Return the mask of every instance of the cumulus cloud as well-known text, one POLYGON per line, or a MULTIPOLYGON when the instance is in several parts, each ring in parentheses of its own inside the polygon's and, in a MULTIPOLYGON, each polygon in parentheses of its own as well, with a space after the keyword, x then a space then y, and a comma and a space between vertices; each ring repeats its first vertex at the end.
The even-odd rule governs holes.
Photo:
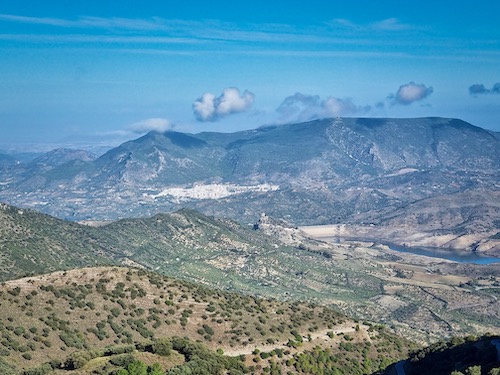
POLYGON ((367 112, 370 108, 369 106, 363 107, 356 106, 351 99, 344 99, 332 97, 328 97, 322 104, 323 109, 324 113, 327 117, 330 116, 338 116, 358 113, 361 112, 367 112))
POLYGON ((244 112, 250 109, 253 104, 255 98, 254 94, 247 90, 246 90, 241 94, 239 89, 234 87, 224 88, 222 95, 217 97, 211 93, 205 93, 193 103, 193 111, 197 120, 202 122, 209 121, 216 121, 225 116, 235 113, 244 112))
POLYGON ((161 133, 165 132, 173 127, 170 121, 166 119, 162 118, 149 118, 151 119, 146 119, 135 123, 129 126, 127 130, 137 133, 145 133, 151 131, 155 131, 161 133))
POLYGON ((427 87, 423 84, 418 84, 411 82, 406 84, 400 86, 396 94, 389 95, 389 99, 393 101, 391 102, 394 104, 410 105, 414 102, 422 100, 426 98, 433 93, 433 87, 427 87))
POLYGON ((318 116, 318 112, 320 112, 321 106, 321 100, 319 96, 315 95, 311 95, 303 94, 298 92, 293 95, 286 97, 277 109, 277 112, 281 114, 281 115, 284 120, 288 120, 294 118, 300 121, 305 121, 318 116))
POLYGON ((276 111, 281 114, 283 122, 296 121, 306 121, 319 118, 341 116, 367 112, 372 108, 369 106, 356 106, 350 98, 344 98, 328 97, 323 100, 317 95, 311 95, 303 94, 298 92, 284 99, 276 111))
POLYGON ((469 94, 473 96, 475 96, 485 94, 500 94, 500 82, 496 82, 491 89, 487 89, 484 84, 474 84, 469 87, 469 94))

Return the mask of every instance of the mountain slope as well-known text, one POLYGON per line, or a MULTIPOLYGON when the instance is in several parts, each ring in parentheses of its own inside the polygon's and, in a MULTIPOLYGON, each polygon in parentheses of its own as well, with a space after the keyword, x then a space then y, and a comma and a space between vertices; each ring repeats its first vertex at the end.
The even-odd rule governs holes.
MULTIPOLYGON (((214 351, 218 349, 236 357, 241 365, 253 366, 253 373, 265 373, 264 368, 274 363, 285 369, 293 366, 303 353, 325 350, 336 357, 335 364, 340 369, 354 368, 353 363, 363 361, 373 370, 382 369, 391 363, 408 355, 409 342, 390 333, 381 326, 357 323, 327 308, 309 303, 288 303, 221 292, 141 270, 99 267, 75 270, 10 281, 0 286, 0 330, 2 337, 0 344, 0 371, 4 359, 18 369, 42 369, 44 364, 63 373, 94 374, 110 374, 132 358, 160 363, 163 370, 187 364, 191 357, 179 349, 179 340, 188 340, 187 346, 201 350, 200 343, 214 351), (364 351, 352 351, 353 346, 359 346, 364 351), (379 356, 377 350, 384 350, 384 356, 379 356)), ((221 356, 212 353, 211 360, 222 360, 221 356)), ((210 353, 204 350, 204 359, 210 353)))
POLYGON ((24 275, 98 264, 119 264, 145 268, 171 276, 224 290, 285 300, 312 301, 337 308, 350 316, 375 321, 390 320, 397 331, 425 342, 455 334, 497 331, 500 321, 496 292, 500 277, 499 265, 464 265, 393 251, 382 246, 354 243, 331 244, 307 239, 304 233, 294 227, 269 220, 264 215, 254 229, 244 227, 233 221, 212 218, 191 210, 183 210, 169 214, 159 214, 149 218, 120 220, 103 226, 91 227, 63 221, 30 211, 4 206, 2 210, 2 234, 0 238, 1 276, 4 280, 24 275))
POLYGON ((213 148, 210 144, 194 136, 176 132, 168 132, 161 134, 152 132, 134 141, 127 142, 116 148, 109 151, 98 159, 95 164, 95 173, 91 175, 92 183, 105 184, 119 183, 129 186, 135 187, 139 184, 143 186, 157 186, 161 184, 181 184, 204 179, 219 175, 218 161, 221 151, 213 148))
MULTIPOLYGON (((35 173, 27 167, 13 175, 0 171, 0 199, 24 207, 32 207, 57 216, 74 220, 91 219, 95 220, 150 215, 160 211, 170 211, 189 206, 210 215, 229 217, 249 224, 264 211, 274 217, 280 217, 299 225, 347 223, 387 223, 397 216, 408 216, 418 202, 442 198, 459 207, 462 203, 460 194, 473 196, 490 195, 498 191, 500 163, 500 139, 498 135, 459 120, 438 118, 394 119, 339 118, 319 120, 306 123, 267 127, 229 134, 217 133, 186 134, 175 132, 151 133, 113 149, 95 160, 73 160, 35 173)), ((489 215, 477 219, 477 212, 464 210, 459 221, 449 219, 453 214, 446 210, 433 212, 443 232, 459 234, 479 233, 477 240, 465 245, 469 249, 492 235, 488 228, 495 228, 500 214, 497 206, 491 205, 489 215)), ((429 228, 417 221, 403 228, 409 237, 414 233, 428 233, 429 228)))
POLYGON ((385 243, 395 243, 403 246, 414 247, 445 248, 458 251, 468 249, 478 253, 499 257, 500 253, 500 202, 500 191, 485 191, 467 190, 451 194, 427 198, 410 203, 383 216, 375 215, 363 218, 368 224, 358 224, 354 223, 323 226, 324 237, 328 236, 349 239, 363 239, 385 243))
POLYGON ((15 158, 11 156, 6 154, 0 153, 0 170, 3 171, 8 170, 6 169, 10 168, 19 163, 19 161, 15 158))
POLYGON ((1 258, 0 279, 6 280, 34 273, 39 273, 62 269, 69 269, 84 266, 110 264, 111 262, 101 245, 97 242, 86 228, 74 223, 65 221, 27 209, 21 209, 0 203, 0 254, 1 258))

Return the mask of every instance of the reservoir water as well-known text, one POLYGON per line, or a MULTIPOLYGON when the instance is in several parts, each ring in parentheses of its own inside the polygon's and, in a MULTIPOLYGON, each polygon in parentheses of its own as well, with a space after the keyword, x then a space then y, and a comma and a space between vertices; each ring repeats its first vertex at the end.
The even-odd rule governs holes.
POLYGON ((422 248, 408 247, 400 246, 392 244, 385 244, 392 250, 420 255, 437 258, 445 259, 457 262, 464 263, 485 264, 500 263, 500 258, 483 256, 477 254, 472 252, 461 252, 450 250, 445 250, 429 248, 422 248))
MULTIPOLYGON (((408 253, 436 258, 445 259, 461 263, 487 264, 500 263, 500 258, 484 256, 471 252, 450 250, 446 250, 434 248, 410 247, 396 245, 391 243, 374 241, 375 242, 387 246, 392 250, 401 252, 408 253)), ((322 237, 321 240, 332 242, 339 242, 339 237, 322 237)), ((361 241, 371 241, 368 239, 344 239, 342 240, 361 241)))

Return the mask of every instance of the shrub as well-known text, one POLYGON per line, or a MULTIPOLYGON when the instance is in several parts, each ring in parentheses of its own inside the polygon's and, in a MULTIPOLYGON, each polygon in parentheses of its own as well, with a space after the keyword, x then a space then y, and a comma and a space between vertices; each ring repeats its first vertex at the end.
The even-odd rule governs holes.
POLYGON ((7 292, 9 293, 13 296, 19 296, 21 289, 20 287, 16 287, 12 289, 7 292))
POLYGON ((92 359, 104 355, 103 351, 96 350, 91 351, 78 351, 71 354, 66 360, 64 364, 64 368, 69 370, 73 370, 81 368, 86 364, 92 359))
POLYGON ((147 373, 147 365, 140 361, 134 361, 127 366, 128 373, 132 375, 146 375, 147 373))
POLYGON ((14 366, 5 361, 3 358, 0 358, 0 373, 4 375, 17 375, 18 373, 14 366))
POLYGON ((49 363, 47 363, 38 367, 30 369, 24 370, 25 371, 21 372, 21 375, 44 375, 48 374, 52 372, 53 368, 49 363))
POLYGON ((163 356, 169 356, 171 353, 172 348, 173 350, 173 346, 171 341, 167 339, 158 339, 152 344, 153 353, 163 356))
POLYGON ((261 358, 264 359, 269 358, 271 356, 270 353, 266 352, 261 352, 260 355, 261 358))
POLYGON ((209 326, 205 324, 202 325, 204 326, 202 326, 204 330, 208 335, 213 335, 214 333, 214 329, 209 326))
POLYGON ((110 346, 105 348, 104 351, 104 355, 107 356, 115 355, 119 354, 130 353, 134 351, 135 349, 135 345, 113 345, 115 346, 110 346))
POLYGON ((135 359, 133 355, 129 353, 118 355, 110 359, 110 363, 117 366, 126 367, 135 361, 135 359))

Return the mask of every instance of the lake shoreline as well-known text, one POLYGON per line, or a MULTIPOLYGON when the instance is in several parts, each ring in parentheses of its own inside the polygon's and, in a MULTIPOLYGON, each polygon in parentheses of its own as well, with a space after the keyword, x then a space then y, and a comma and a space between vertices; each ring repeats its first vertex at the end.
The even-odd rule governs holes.
POLYGON ((433 258, 444 259, 455 262, 462 263, 485 264, 491 264, 500 263, 500 258, 479 253, 469 250, 463 250, 434 247, 412 246, 401 245, 390 241, 385 241, 378 238, 362 237, 357 237, 342 235, 338 235, 341 233, 335 233, 338 226, 328 225, 316 226, 298 227, 303 231, 313 238, 322 241, 334 243, 357 242, 368 242, 377 245, 381 245, 385 246, 391 250, 403 253, 430 257, 433 258))

